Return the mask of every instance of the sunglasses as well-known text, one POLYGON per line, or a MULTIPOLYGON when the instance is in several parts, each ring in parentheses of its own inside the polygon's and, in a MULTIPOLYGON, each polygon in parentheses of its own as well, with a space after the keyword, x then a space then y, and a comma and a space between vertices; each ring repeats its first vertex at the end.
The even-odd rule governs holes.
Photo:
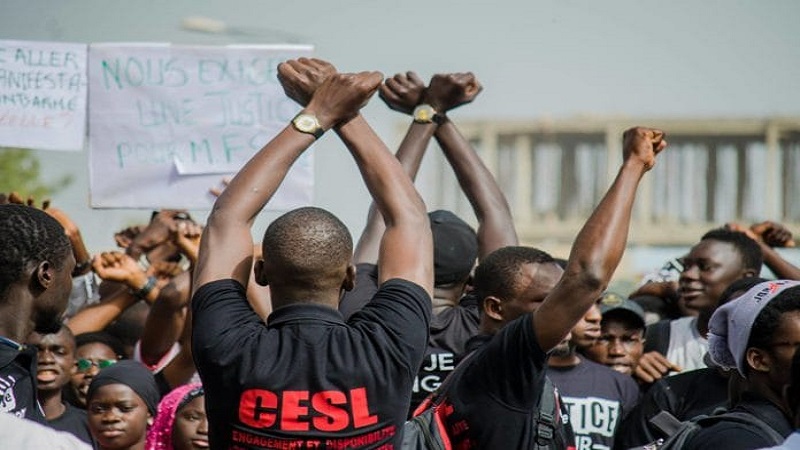
POLYGON ((115 364, 118 360, 106 359, 95 361, 88 359, 79 359, 76 363, 77 369, 81 372, 85 372, 90 370, 92 366, 97 366, 99 370, 110 366, 115 364))

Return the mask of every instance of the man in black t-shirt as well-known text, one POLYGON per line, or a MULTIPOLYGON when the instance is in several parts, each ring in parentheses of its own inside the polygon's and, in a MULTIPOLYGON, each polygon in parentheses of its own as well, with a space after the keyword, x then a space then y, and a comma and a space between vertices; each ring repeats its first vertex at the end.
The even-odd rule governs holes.
POLYGON ((568 413, 568 421, 575 435, 576 448, 598 450, 613 448, 615 434, 622 419, 636 404, 639 398, 639 389, 632 377, 622 374, 579 355, 573 342, 566 339, 551 351, 548 360, 547 375, 558 389, 563 401, 566 405, 568 413))
POLYGON ((57 333, 41 334, 35 331, 27 338, 27 344, 36 349, 38 353, 38 363, 36 376, 37 382, 37 392, 45 415, 46 423, 50 428, 70 433, 87 443, 92 444, 86 411, 77 408, 64 401, 62 396, 63 388, 68 385, 76 365, 75 351, 76 347, 74 336, 68 327, 62 326, 57 333))
POLYGON ((203 233, 194 281, 193 312, 193 355, 205 388, 211 448, 220 449, 290 448, 354 448, 387 449, 397 447, 410 398, 412 382, 427 343, 433 280, 432 240, 425 207, 408 176, 358 113, 383 80, 379 73, 339 74, 328 62, 303 58, 278 65, 279 78, 287 94, 306 107, 294 120, 248 162, 218 198, 203 233), (285 214, 270 224, 263 237, 263 256, 252 265, 253 247, 250 225, 278 187, 294 161, 325 131, 333 127, 349 148, 387 225, 380 247, 378 289, 372 301, 346 321, 336 309, 343 291, 353 288, 352 242, 346 227, 330 213, 318 208, 301 208, 285 214), (252 266, 257 283, 270 286, 273 311, 265 325, 246 300, 245 289, 252 266))
POLYGON ((67 305, 72 286, 71 274, 75 266, 75 260, 70 243, 62 226, 48 214, 34 207, 17 204, 6 204, 6 195, 0 195, 0 413, 11 413, 24 418, 44 422, 44 417, 36 399, 36 351, 21 344, 33 330, 44 333, 56 332, 60 325, 60 318, 67 305))
POLYGON ((564 430, 563 419, 557 410, 543 412, 555 416, 552 424, 544 417, 535 420, 540 397, 545 386, 545 367, 547 352, 565 339, 571 329, 602 294, 624 251, 632 207, 639 181, 655 162, 655 156, 667 145, 662 131, 644 128, 635 128, 624 132, 624 161, 613 184, 577 237, 565 270, 543 251, 522 247, 505 247, 494 252, 481 261, 475 272, 474 291, 482 306, 481 335, 475 337, 467 348, 473 352, 451 375, 452 379, 443 393, 443 419, 454 449, 526 449, 544 445, 554 448, 574 448, 564 430), (557 438, 549 439, 547 435, 554 432, 557 438))

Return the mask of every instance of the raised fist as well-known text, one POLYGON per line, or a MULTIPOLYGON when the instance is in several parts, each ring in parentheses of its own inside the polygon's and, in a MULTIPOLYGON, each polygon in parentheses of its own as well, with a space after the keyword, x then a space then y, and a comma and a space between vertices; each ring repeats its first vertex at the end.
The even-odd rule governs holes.
POLYGON ((331 75, 337 72, 335 67, 331 64, 325 61, 314 58, 300 58, 295 60, 289 60, 278 65, 278 78, 287 96, 303 106, 307 105, 314 93, 325 80, 331 75))
POLYGON ((386 103, 389 108, 402 113, 408 114, 412 114, 415 107, 421 103, 426 89, 424 83, 416 73, 410 71, 404 74, 400 73, 391 78, 386 79, 384 83, 380 88, 379 93, 380 98, 386 103))
POLYGON ((92 262, 92 267, 96 274, 104 280, 120 282, 132 287, 139 288, 135 285, 143 279, 146 279, 146 275, 135 260, 128 255, 117 251, 112 252, 105 252, 95 256, 92 262))
POLYGON ((444 113, 464 104, 472 102, 477 95, 481 92, 482 87, 475 77, 470 71, 466 73, 438 74, 433 76, 426 92, 424 101, 428 103, 440 113, 444 113))
POLYGON ((645 170, 649 170, 654 166, 656 155, 662 151, 667 145, 664 132, 660 130, 642 127, 635 127, 625 131, 623 135, 623 157, 626 162, 636 162, 642 164, 645 170))
POLYGON ((363 72, 355 74, 346 74, 338 73, 330 75, 316 91, 308 104, 306 111, 316 115, 323 129, 327 129, 355 117, 381 85, 384 76, 379 72, 363 72))

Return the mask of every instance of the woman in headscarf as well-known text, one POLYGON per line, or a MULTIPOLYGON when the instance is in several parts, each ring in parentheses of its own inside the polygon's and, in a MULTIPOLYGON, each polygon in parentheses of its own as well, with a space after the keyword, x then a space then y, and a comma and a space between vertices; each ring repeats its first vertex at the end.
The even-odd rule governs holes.
POLYGON ((159 400, 158 388, 151 372, 140 363, 128 360, 119 362, 103 369, 92 380, 87 393, 87 409, 90 431, 101 450, 144 450, 145 440, 147 429, 153 422, 159 400))
POLYGON ((208 424, 205 411, 203 387, 198 382, 177 387, 166 395, 159 404, 154 424, 148 431, 145 450, 192 450, 208 448, 208 424))

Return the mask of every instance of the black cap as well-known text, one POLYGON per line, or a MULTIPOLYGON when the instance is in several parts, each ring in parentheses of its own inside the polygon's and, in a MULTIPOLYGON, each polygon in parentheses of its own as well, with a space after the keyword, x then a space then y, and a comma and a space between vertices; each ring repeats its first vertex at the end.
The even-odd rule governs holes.
POLYGON ((612 292, 606 292, 602 297, 599 305, 601 313, 604 317, 609 313, 620 313, 629 317, 636 325, 636 327, 645 329, 645 313, 641 306, 619 294, 612 292))
POLYGON ((472 269, 478 255, 478 245, 476 233, 468 224, 449 211, 439 210, 428 213, 433 237, 434 251, 434 259, 435 285, 443 285, 453 283, 465 279, 472 269))

